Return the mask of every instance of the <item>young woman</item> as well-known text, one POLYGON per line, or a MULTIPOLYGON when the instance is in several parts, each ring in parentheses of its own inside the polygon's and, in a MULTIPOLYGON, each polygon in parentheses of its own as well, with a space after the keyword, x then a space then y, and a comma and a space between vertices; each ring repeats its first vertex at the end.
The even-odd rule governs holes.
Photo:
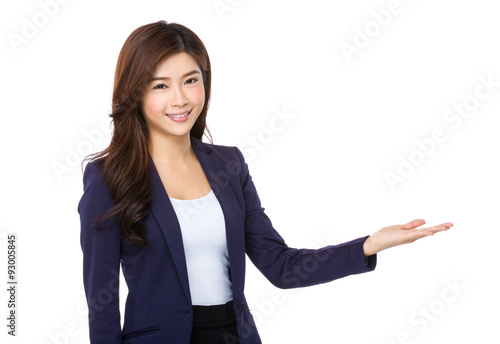
POLYGON ((281 288, 298 288, 327 282, 349 275, 375 270, 377 253, 390 247, 412 242, 418 239, 451 228, 452 222, 418 230, 425 220, 417 219, 405 224, 386 227, 373 234, 344 243, 316 249, 297 249, 288 247, 265 213, 241 151, 236 147, 201 142, 205 132, 211 85, 210 61, 205 47, 195 33, 180 24, 161 21, 140 27, 129 36, 120 53, 116 69, 111 116, 114 128, 109 148, 92 156, 84 171, 84 192, 78 206, 81 220, 81 237, 84 283, 89 311, 90 342, 114 344, 262 343, 244 296, 245 253, 274 286, 281 288), (118 282, 120 265, 129 290, 126 302, 123 330, 120 323, 118 282))

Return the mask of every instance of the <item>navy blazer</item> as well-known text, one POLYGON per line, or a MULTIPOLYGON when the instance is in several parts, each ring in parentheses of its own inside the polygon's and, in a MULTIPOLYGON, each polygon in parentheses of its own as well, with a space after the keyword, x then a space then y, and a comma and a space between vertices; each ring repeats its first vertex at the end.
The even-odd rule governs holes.
MULTIPOLYGON (((192 330, 193 312, 180 226, 170 200, 151 159, 150 170, 152 198, 147 216, 140 221, 147 229, 147 234, 150 244, 143 248, 136 247, 119 238, 117 216, 103 222, 104 231, 94 229, 91 224, 94 219, 112 207, 114 203, 100 176, 100 164, 98 160, 90 163, 86 166, 83 179, 84 192, 78 206, 81 222, 81 245, 83 252, 83 280, 89 311, 89 331, 91 344, 116 344, 189 344, 192 330), (119 298, 119 275, 120 265, 129 290, 126 302, 123 329, 120 323, 119 298)), ((245 253, 265 277, 278 288, 298 288, 328 282, 348 275, 362 273, 374 270, 376 265, 376 255, 365 258, 362 246, 368 235, 339 245, 332 245, 318 249, 302 249, 290 248, 274 228, 262 206, 247 165, 241 152, 237 147, 209 144, 191 136, 191 144, 223 211, 226 227, 226 235, 235 313, 240 344, 262 343, 244 295, 245 265, 245 253)), ((235 342, 231 338, 227 338, 228 343, 235 342)))

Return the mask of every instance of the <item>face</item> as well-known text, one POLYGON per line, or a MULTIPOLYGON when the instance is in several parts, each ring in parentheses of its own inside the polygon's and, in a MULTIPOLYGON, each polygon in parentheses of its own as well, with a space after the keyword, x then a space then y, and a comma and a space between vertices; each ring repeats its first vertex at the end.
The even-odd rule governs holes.
POLYGON ((142 111, 152 138, 158 135, 163 136, 177 136, 189 135, 190 131, 197 119, 203 109, 205 98, 205 93, 201 69, 193 58, 188 54, 184 52, 169 57, 160 63, 157 67, 153 75, 152 81, 148 85, 142 103, 142 111))

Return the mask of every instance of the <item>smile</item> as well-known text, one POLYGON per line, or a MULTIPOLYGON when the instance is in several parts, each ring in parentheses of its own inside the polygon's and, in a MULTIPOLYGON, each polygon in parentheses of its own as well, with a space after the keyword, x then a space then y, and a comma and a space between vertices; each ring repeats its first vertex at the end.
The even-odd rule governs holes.
POLYGON ((169 115, 167 114, 168 117, 173 118, 178 118, 187 117, 185 116, 189 115, 190 111, 187 112, 183 114, 177 115, 169 115))

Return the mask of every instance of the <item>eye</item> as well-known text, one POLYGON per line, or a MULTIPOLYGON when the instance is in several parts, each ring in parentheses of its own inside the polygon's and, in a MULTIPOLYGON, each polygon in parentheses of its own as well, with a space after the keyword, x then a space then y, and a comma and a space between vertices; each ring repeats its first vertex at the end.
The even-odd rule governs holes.
POLYGON ((163 89, 167 87, 165 84, 160 84, 156 85, 153 89, 163 89))
POLYGON ((190 78, 192 79, 188 79, 186 82, 190 84, 197 82, 199 80, 196 78, 190 78), (192 80, 194 81, 190 83, 189 81, 191 81, 192 80))

